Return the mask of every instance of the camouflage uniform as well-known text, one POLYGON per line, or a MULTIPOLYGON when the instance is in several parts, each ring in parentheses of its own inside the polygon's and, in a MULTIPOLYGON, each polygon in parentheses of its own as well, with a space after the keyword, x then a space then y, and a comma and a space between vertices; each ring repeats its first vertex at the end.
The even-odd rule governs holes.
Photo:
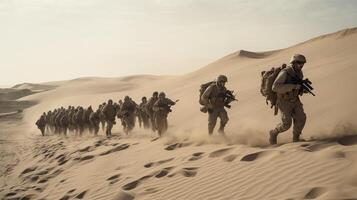
POLYGON ((154 114, 155 114, 153 110, 153 107, 155 103, 158 99, 158 92, 154 92, 152 97, 149 100, 146 105, 146 110, 147 114, 149 117, 151 123, 151 127, 154 132, 156 130, 155 123, 155 118, 154 114))
POLYGON ((46 115, 44 113, 36 122, 37 127, 40 129, 42 136, 46 135, 45 134, 46 119, 46 115))
POLYGON ((115 121, 116 111, 114 106, 111 100, 109 100, 107 104, 104 107, 102 111, 103 114, 105 118, 107 125, 106 130, 106 134, 107 136, 111 136, 112 135, 111 131, 113 126, 116 122, 115 121))
POLYGON ((146 111, 146 106, 147 102, 146 97, 145 99, 143 96, 142 101, 138 107, 138 111, 142 122, 145 129, 149 128, 150 124, 149 126, 149 117, 146 111))
POLYGON ((171 112, 170 106, 177 104, 175 102, 168 98, 166 98, 164 93, 160 93, 159 98, 155 103, 153 107, 153 109, 155 113, 155 126, 158 131, 159 136, 160 136, 167 131, 168 127, 168 123, 167 119, 169 112, 171 112))
MULTIPOLYGON (((277 106, 281 114, 281 118, 282 122, 277 125, 276 128, 270 131, 270 144, 277 144, 277 137, 279 133, 286 131, 290 128, 293 122, 293 141, 295 142, 299 141, 299 138, 305 125, 306 119, 306 115, 303 108, 303 105, 300 100, 299 95, 302 95, 299 84, 298 86, 293 77, 295 77, 299 79, 303 79, 303 74, 301 70, 292 66, 288 66, 288 67, 282 70, 279 74, 272 86, 273 91, 277 93, 277 106)), ((305 64, 306 60, 304 56, 302 62, 305 64)), ((294 56, 292 60, 293 63, 294 56)))
POLYGON ((224 85, 221 86, 217 83, 220 81, 225 83, 228 79, 224 76, 222 75, 217 78, 217 81, 211 84, 202 95, 201 97, 201 101, 205 104, 208 109, 208 131, 210 135, 212 134, 216 124, 218 116, 220 119, 220 126, 219 131, 220 133, 224 133, 224 128, 228 121, 229 120, 228 115, 224 107, 226 103, 225 98, 224 96, 227 90, 224 85), (222 81, 220 80, 221 76, 226 78, 222 78, 222 81))
POLYGON ((77 131, 78 131, 80 135, 82 135, 84 130, 84 126, 83 117, 84 111, 82 107, 80 107, 76 113, 75 116, 74 116, 77 129, 77 131))
POLYGON ((100 112, 102 112, 98 109, 96 112, 92 112, 89 117, 89 119, 92 129, 93 127, 94 135, 97 135, 99 130, 100 116, 100 112))
POLYGON ((60 120, 61 132, 65 135, 67 134, 67 130, 69 125, 69 121, 68 112, 64 111, 63 110, 60 118, 60 120))
POLYGON ((135 124, 135 113, 137 105, 135 102, 128 97, 125 97, 125 98, 120 110, 120 114, 122 117, 123 122, 124 130, 127 134, 129 132, 134 128, 135 124))

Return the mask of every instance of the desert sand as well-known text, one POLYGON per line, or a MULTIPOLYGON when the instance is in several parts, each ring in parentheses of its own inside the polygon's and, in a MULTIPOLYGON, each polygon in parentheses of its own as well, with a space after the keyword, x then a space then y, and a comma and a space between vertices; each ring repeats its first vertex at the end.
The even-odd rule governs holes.
POLYGON ((0 124, 1 160, 0 195, 2 199, 112 199, 119 200, 142 199, 183 199, 187 200, 210 199, 357 199, 357 121, 355 117, 357 113, 357 27, 318 37, 285 49, 263 52, 237 51, 193 72, 178 76, 139 75, 126 77, 111 78, 86 77, 67 81, 18 85, 11 90, 17 91, 16 95, 6 95, 6 102, 1 107, 0 124), (142 96, 150 96, 155 90, 164 91, 172 99, 181 99, 169 116, 169 130, 164 137, 158 139, 156 134, 136 127, 130 135, 126 136, 119 125, 113 127, 114 138, 107 139, 102 131, 98 137, 86 134, 80 138, 70 134, 66 137, 53 135, 42 137, 34 122, 44 112, 62 106, 77 105, 97 107, 98 104, 111 98, 116 102, 127 94, 138 102, 142 96), (268 131, 279 122, 279 116, 275 116, 259 92, 261 71, 287 63, 294 53, 304 54, 308 59, 303 72, 313 83, 316 96, 304 95, 302 99, 307 116, 307 122, 302 136, 307 142, 291 143, 291 131, 281 134, 278 140, 279 146, 269 146, 268 141, 268 131), (227 88, 236 91, 239 101, 232 103, 232 108, 228 110, 230 120, 226 128, 226 138, 216 134, 210 138, 207 133, 207 114, 199 112, 198 93, 200 84, 213 80, 220 73, 228 76, 227 88), (23 96, 17 94, 19 90, 32 91, 23 96), (10 108, 15 101, 20 103, 10 108))

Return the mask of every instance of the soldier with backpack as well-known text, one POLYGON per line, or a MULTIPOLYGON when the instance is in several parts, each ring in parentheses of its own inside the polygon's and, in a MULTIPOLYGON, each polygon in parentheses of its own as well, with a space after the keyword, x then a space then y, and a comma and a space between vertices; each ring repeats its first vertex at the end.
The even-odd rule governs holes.
POLYGON ((304 93, 309 92, 313 94, 310 90, 314 89, 309 85, 307 88, 307 83, 303 79, 303 74, 302 69, 306 61, 305 55, 297 54, 291 58, 289 66, 284 65, 279 68, 274 68, 266 72, 262 72, 262 81, 261 92, 266 98, 268 104, 269 100, 275 108, 275 115, 278 109, 281 113, 281 118, 282 122, 277 125, 276 128, 269 132, 270 136, 269 140, 270 144, 276 144, 277 140, 278 134, 287 131, 293 123, 293 142, 298 142, 306 121, 306 115, 299 97, 304 93))
POLYGON ((226 90, 225 84, 227 81, 227 77, 224 75, 219 75, 215 81, 211 82, 201 85, 200 94, 200 104, 204 106, 201 110, 203 112, 208 112, 209 117, 208 118, 208 131, 211 136, 212 134, 218 118, 219 117, 221 121, 220 122, 219 133, 224 134, 224 129, 229 119, 225 107, 230 108, 230 103, 236 100, 233 94, 233 91, 226 90))

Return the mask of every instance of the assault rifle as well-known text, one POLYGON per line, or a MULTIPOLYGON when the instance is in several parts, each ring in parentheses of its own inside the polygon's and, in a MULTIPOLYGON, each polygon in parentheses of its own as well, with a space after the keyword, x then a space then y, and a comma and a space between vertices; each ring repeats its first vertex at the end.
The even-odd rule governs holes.
POLYGON ((234 91, 233 90, 231 91, 232 90, 227 90, 225 94, 224 92, 224 97, 226 102, 225 105, 225 107, 230 108, 231 108, 231 107, 230 103, 234 101, 238 101, 235 97, 234 91))
POLYGON ((316 96, 312 91, 314 88, 310 85, 312 85, 312 82, 307 78, 303 80, 295 77, 292 77, 293 79, 297 84, 301 85, 301 92, 304 92, 305 91, 309 93, 314 96, 316 96))

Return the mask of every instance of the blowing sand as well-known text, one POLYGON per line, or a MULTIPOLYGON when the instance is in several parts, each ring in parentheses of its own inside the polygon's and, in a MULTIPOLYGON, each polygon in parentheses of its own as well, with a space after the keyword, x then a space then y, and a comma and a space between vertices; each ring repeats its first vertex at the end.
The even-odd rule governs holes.
MULTIPOLYGON (((180 76, 156 76, 144 75, 116 78, 101 78, 91 77, 46 84, 53 86, 47 90, 24 97, 18 100, 37 104, 21 112, 0 117, 1 135, 1 169, 0 196, 4 199, 112 199, 120 200, 141 199, 357 199, 357 123, 356 119, 357 85, 357 29, 354 28, 319 37, 286 49, 268 52, 252 52, 241 50, 218 60, 194 72, 180 76), (150 96, 154 90, 165 91, 168 97, 180 100, 169 117, 169 130, 165 137, 158 139, 154 133, 136 128, 130 136, 125 136, 119 124, 113 127, 114 137, 110 139, 105 138, 103 132, 97 137, 86 134, 82 137, 41 136, 34 123, 42 112, 62 106, 66 107, 70 105, 95 106, 110 98, 117 101, 127 95, 138 101, 143 96, 150 96), (265 100, 259 93, 261 71, 286 63, 294 53, 306 54, 307 62, 304 68, 305 77, 313 81, 316 97, 305 95, 302 99, 307 116, 307 122, 302 136, 308 142, 290 143, 292 135, 289 131, 279 136, 279 147, 268 146, 268 131, 279 122, 279 117, 273 117, 273 111, 265 104, 265 100), (226 74, 228 78, 227 88, 236 90, 239 101, 232 104, 232 108, 228 112, 230 119, 227 126, 227 137, 221 137, 216 133, 212 138, 207 135, 207 116, 199 111, 198 92, 200 84, 212 80, 219 74, 226 74)), ((30 87, 46 88, 36 84, 30 87)), ((29 84, 19 88, 28 88, 29 84)))

